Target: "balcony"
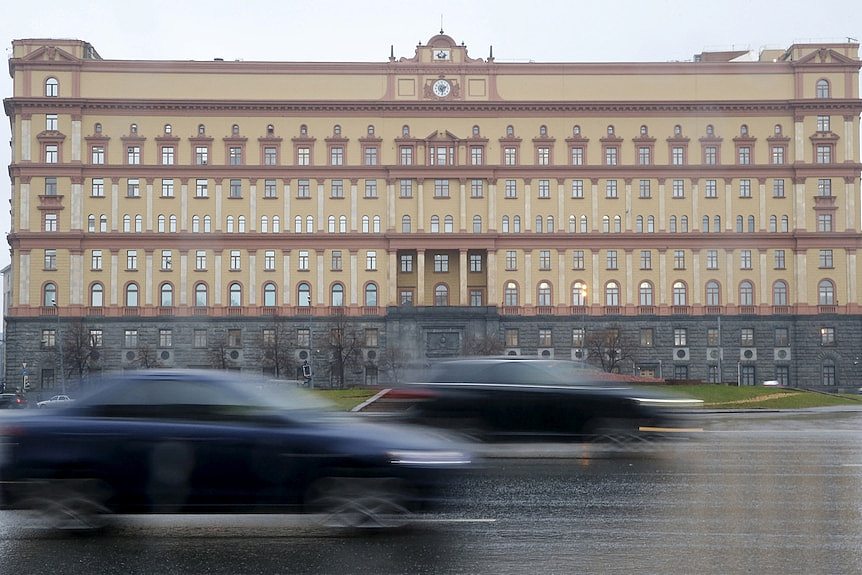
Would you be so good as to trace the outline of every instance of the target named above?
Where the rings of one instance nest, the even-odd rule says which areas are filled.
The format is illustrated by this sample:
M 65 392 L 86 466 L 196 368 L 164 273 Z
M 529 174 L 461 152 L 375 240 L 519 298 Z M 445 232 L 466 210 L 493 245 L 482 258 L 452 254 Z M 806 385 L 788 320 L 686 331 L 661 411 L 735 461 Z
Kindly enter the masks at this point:
M 265 306 L 261 308 L 261 316 L 279 316 L 279 308 L 275 306 Z
M 173 307 L 165 306 L 160 306 L 158 310 L 158 315 L 164 317 L 170 317 L 174 315 L 174 309 Z
M 91 306 L 86 308 L 86 312 L 87 316 L 100 317 L 104 315 L 104 307 Z
M 369 316 L 375 316 L 379 315 L 379 306 L 362 306 L 362 315 Z
M 570 307 L 570 315 L 588 315 L 588 307 L 585 305 L 574 305 Z
M 551 306 L 545 306 L 541 305 L 536 308 L 536 315 L 555 315 L 555 307 Z
M 648 305 L 650 306 L 639 306 L 638 309 L 638 314 L 641 315 L 655 315 L 656 311 L 655 310 L 655 306 L 654 306 Z
M 837 305 L 818 305 L 818 313 L 823 314 L 833 314 L 837 313 Z
M 781 314 L 781 315 L 790 313 L 790 306 L 782 305 L 776 305 L 772 307 L 772 312 L 774 315 Z
M 206 306 L 197 306 L 193 307 L 193 315 L 196 316 L 207 316 L 208 314 L 208 307 Z
M 40 316 L 54 316 L 58 315 L 58 311 L 57 307 L 51 306 L 42 306 L 40 309 Z
M 604 315 L 619 315 L 621 314 L 621 310 L 620 306 L 605 306 L 604 309 Z
M 128 306 L 123 308 L 123 317 L 135 317 L 140 315 L 140 309 L 136 306 Z
M 502 315 L 520 315 L 520 306 L 502 306 Z
M 720 305 L 706 305 L 705 308 L 705 313 L 708 315 L 722 315 L 724 312 L 724 307 Z
M 671 313 L 674 315 L 690 315 L 690 307 L 686 305 L 675 305 L 671 307 Z
M 244 315 L 244 308 L 240 306 L 228 306 L 227 309 L 227 316 L 238 317 Z
M 329 306 L 329 315 L 338 317 L 346 315 L 345 306 Z
M 303 316 L 310 316 L 314 315 L 312 307 L 307 305 L 305 306 L 300 305 L 295 308 L 296 315 Z
M 741 305 L 739 308 L 739 315 L 757 315 L 757 310 L 756 306 L 750 305 Z

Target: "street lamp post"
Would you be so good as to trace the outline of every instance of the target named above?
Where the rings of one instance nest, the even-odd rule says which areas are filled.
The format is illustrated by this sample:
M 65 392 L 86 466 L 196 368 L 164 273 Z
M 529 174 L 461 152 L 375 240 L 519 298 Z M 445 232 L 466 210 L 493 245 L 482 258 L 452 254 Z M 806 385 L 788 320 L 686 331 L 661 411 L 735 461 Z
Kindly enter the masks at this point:
M 66 393 L 64 371 L 64 352 L 62 342 L 60 315 L 60 310 L 56 298 L 52 304 L 55 309 L 57 321 L 57 328 L 55 345 L 57 346 L 59 357 L 59 365 L 60 371 L 59 375 L 61 386 L 61 392 L 64 396 Z

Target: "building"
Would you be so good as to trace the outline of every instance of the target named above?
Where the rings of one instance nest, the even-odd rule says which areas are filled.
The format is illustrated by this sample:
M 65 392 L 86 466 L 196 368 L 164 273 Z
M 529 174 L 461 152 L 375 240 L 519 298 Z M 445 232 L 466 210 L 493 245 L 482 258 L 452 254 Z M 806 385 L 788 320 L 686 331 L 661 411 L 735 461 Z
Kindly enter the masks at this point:
M 601 355 L 618 354 L 623 372 L 748 385 L 774 379 L 792 386 L 858 386 L 862 378 L 862 312 L 859 300 L 860 196 L 858 43 L 796 44 L 782 51 L 701 53 L 688 63 L 502 63 L 472 56 L 442 32 L 405 57 L 376 62 L 105 61 L 87 42 L 49 39 L 15 40 L 9 65 L 15 93 L 4 101 L 12 126 L 12 265 L 6 329 L 8 374 L 27 361 L 34 389 L 51 389 L 59 377 L 158 364 L 287 373 L 308 359 L 317 382 L 375 381 L 403 361 L 455 355 L 471 345 L 517 354 L 583 360 L 599 334 L 618 338 Z

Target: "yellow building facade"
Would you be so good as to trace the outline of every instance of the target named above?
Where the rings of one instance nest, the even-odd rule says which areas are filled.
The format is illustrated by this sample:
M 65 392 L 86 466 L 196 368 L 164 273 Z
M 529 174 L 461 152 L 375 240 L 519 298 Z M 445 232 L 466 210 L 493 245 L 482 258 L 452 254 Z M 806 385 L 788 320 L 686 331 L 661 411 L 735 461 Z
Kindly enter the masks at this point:
M 7 274 L 7 384 L 17 385 L 18 366 L 28 360 L 33 384 L 51 390 L 59 379 L 150 364 L 223 367 L 273 372 L 273 338 L 289 341 L 291 361 L 311 360 L 329 374 L 332 330 L 356 334 L 349 372 L 336 378 L 375 382 L 396 347 L 413 359 L 460 354 L 472 339 L 497 339 L 506 353 L 580 359 L 587 357 L 589 333 L 609 329 L 626 331 L 626 371 L 683 379 L 751 383 L 773 378 L 791 385 L 855 385 L 862 375 L 854 362 L 862 355 L 857 250 L 860 246 L 859 64 L 857 44 L 798 44 L 784 50 L 699 54 L 690 63 L 502 63 L 472 56 L 443 33 L 416 47 L 415 55 L 376 63 L 125 61 L 103 59 L 86 41 L 15 40 L 10 65 L 15 91 L 4 103 L 12 126 L 12 265 Z M 68 345 L 69 334 L 89 334 L 82 345 Z

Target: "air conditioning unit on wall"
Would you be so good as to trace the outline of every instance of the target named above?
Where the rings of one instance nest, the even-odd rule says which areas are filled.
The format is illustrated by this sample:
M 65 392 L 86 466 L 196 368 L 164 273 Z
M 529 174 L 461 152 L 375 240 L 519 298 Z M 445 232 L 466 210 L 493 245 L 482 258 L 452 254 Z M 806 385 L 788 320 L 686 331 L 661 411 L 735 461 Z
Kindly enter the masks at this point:
M 685 347 L 686 348 L 674 348 L 673 353 L 673 361 L 690 361 L 690 355 L 689 348 Z
M 378 349 L 368 349 L 363 351 L 363 355 L 364 359 L 367 363 L 376 363 L 378 360 L 380 355 Z
M 572 360 L 577 361 L 586 361 L 588 357 L 587 350 L 582 348 L 572 348 Z
M 507 348 L 505 351 L 505 355 L 508 356 L 520 356 L 521 352 L 519 348 Z
M 757 348 L 740 348 L 740 361 L 757 361 Z
M 243 350 L 239 349 L 230 349 L 225 352 L 226 359 L 231 362 L 239 363 L 243 361 Z
M 537 353 L 538 357 L 542 359 L 554 359 L 554 348 L 538 348 Z
M 122 355 L 124 363 L 129 364 L 134 363 L 137 359 L 137 353 L 132 350 L 124 351 Z
M 720 348 L 707 348 L 707 361 L 712 361 L 710 362 L 718 361 L 723 359 L 723 350 Z
M 163 365 L 172 365 L 174 358 L 174 354 L 172 350 L 158 350 L 156 353 L 156 357 L 157 361 Z
M 295 356 L 297 360 L 301 362 L 303 361 L 310 360 L 310 350 L 306 349 L 299 349 L 295 351 Z
M 791 352 L 791 348 L 787 347 L 781 348 L 774 348 L 774 361 L 790 361 L 792 358 Z

